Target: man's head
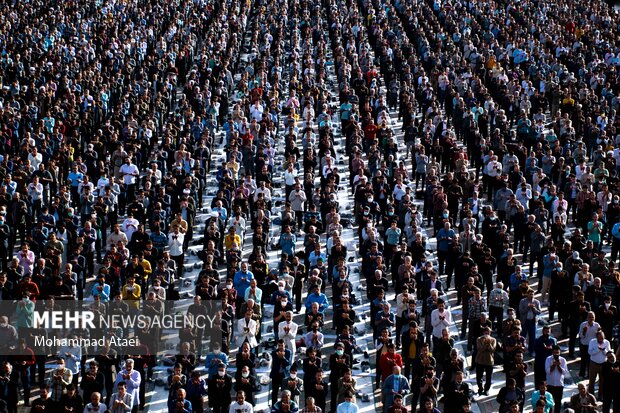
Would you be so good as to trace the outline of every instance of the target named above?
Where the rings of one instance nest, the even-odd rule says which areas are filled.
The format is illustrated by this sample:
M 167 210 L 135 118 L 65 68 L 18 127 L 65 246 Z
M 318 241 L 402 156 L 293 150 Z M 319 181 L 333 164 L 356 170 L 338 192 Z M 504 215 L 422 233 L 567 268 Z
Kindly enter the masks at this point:
M 91 394 L 91 402 L 94 406 L 98 406 L 101 399 L 101 395 L 99 392 L 95 392 Z

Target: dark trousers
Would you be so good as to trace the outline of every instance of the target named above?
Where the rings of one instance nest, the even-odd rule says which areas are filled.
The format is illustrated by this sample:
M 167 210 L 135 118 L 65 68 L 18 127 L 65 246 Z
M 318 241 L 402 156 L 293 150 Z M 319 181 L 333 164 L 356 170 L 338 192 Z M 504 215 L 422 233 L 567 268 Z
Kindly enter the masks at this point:
M 554 402 L 555 403 L 553 413 L 560 413 L 561 409 L 562 402 L 561 402 L 563 395 L 563 387 L 561 386 L 554 386 L 548 385 L 547 387 L 547 391 L 552 395 Z
M 188 398 L 192 405 L 192 413 L 203 413 L 204 411 L 203 397 L 199 396 L 200 397 L 196 397 Z
M 411 406 L 411 411 L 413 412 L 417 411 L 417 407 L 419 399 L 420 392 L 420 388 L 421 387 L 413 385 L 411 391 L 411 398 L 410 402 Z
M 542 257 L 542 253 L 540 252 L 536 252 L 532 251 L 530 255 L 530 259 L 529 270 L 528 279 L 533 279 L 534 277 L 533 267 L 535 262 L 539 263 L 538 264 L 537 273 L 537 277 L 541 279 L 542 273 L 541 263 Z M 542 285 L 539 279 L 539 285 L 542 286 Z
M 180 254 L 182 255 L 174 256 L 171 255 L 171 259 L 175 261 L 177 268 L 177 279 L 181 279 L 183 275 L 184 254 Z
M 41 384 L 45 382 L 45 365 L 46 357 L 42 355 L 36 355 L 35 358 L 35 364 L 30 366 L 30 380 L 31 384 Z M 37 382 L 35 378 L 36 373 L 38 380 Z
M 331 382 L 330 385 L 331 398 L 330 407 L 330 411 L 335 412 L 336 412 L 337 404 L 338 387 L 338 383 L 336 382 Z
M 27 405 L 30 399 L 30 389 L 31 391 L 30 382 L 30 370 L 28 366 L 19 366 L 16 370 L 17 375 L 21 382 L 23 388 L 24 396 L 24 400 Z
M 396 325 L 396 334 L 395 341 L 397 345 L 400 345 L 401 341 L 401 331 L 404 325 L 404 319 L 401 317 L 395 317 Z
M 297 226 L 296 231 L 297 229 L 297 232 L 303 229 L 303 223 L 304 211 L 300 211 L 294 211 L 295 213 L 295 218 Z
M 478 386 L 478 390 L 484 389 L 484 391 L 488 391 L 491 387 L 492 382 L 492 378 L 493 366 L 476 365 L 476 381 Z M 484 388 L 482 383 L 483 374 L 486 374 L 486 380 L 484 386 Z
M 491 306 L 489 306 L 489 319 L 495 327 L 497 334 L 500 335 L 502 327 L 503 317 L 503 307 Z
M 535 365 L 534 372 L 534 378 L 535 386 L 538 387 L 539 383 L 543 381 L 546 381 L 546 372 L 544 366 L 545 365 L 539 366 Z
M 589 370 L 590 356 L 588 352 L 588 346 L 581 345 L 579 345 L 581 361 L 580 366 L 580 371 L 579 376 L 585 377 Z
M 611 391 L 607 391 L 603 398 L 603 408 L 602 413 L 610 413 L 610 409 L 613 405 L 613 412 L 620 412 L 620 395 L 618 396 L 615 395 L 615 392 Z
M 271 391 L 272 407 L 278 400 L 280 391 L 282 384 L 282 378 L 278 377 L 274 378 L 272 378 L 271 387 Z
M 437 253 L 438 259 L 438 263 L 439 269 L 438 267 L 439 273 L 440 275 L 444 274 L 444 267 L 448 252 L 449 251 L 444 251 L 438 250 Z M 450 286 L 448 285 L 447 284 L 446 289 Z
M 620 239 L 613 237 L 612 243 L 611 254 L 611 259 L 610 257 L 611 262 L 617 263 L 616 262 L 620 248 Z
M 295 308 L 298 313 L 301 309 L 302 305 L 302 293 L 303 283 L 301 280 L 299 281 L 296 280 L 294 285 L 293 287 L 293 291 L 295 298 Z
M 404 375 L 411 384 L 412 382 L 412 376 L 411 376 L 413 369 L 413 365 L 414 359 L 411 359 L 407 357 L 404 361 Z M 407 350 L 402 350 L 405 351 Z
M 574 350 L 576 338 L 579 332 L 579 327 L 580 323 L 570 323 L 569 326 L 569 331 L 568 348 L 569 354 L 572 358 L 574 355 Z
M 469 319 L 467 318 L 469 317 L 463 317 L 461 327 L 461 339 L 465 338 L 466 336 L 468 324 Z M 468 348 L 470 347 L 468 344 Z
M 528 341 L 528 350 L 531 356 L 534 353 L 536 329 L 536 319 L 527 319 L 523 324 L 523 334 L 527 335 Z

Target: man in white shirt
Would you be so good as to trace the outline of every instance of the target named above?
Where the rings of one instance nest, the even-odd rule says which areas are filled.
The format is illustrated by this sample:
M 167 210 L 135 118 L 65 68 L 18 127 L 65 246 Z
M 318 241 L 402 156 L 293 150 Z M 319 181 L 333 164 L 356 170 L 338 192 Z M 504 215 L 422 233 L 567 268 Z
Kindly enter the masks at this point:
M 604 385 L 603 367 L 607 357 L 607 353 L 611 351 L 610 342 L 606 339 L 603 330 L 596 331 L 596 337 L 589 342 L 588 353 L 590 357 L 589 370 L 589 377 L 588 392 L 594 394 L 594 386 L 597 376 L 600 378 L 598 394 L 598 398 L 602 400 L 602 389 Z
M 107 173 L 104 172 L 98 180 L 97 183 L 97 193 L 99 197 L 103 197 L 105 195 L 105 191 L 106 187 L 110 185 L 110 180 L 107 176 Z
M 256 119 L 258 123 L 262 120 L 264 109 L 258 100 L 250 107 L 250 115 L 252 119 Z
M 247 341 L 251 348 L 257 347 L 258 343 L 256 337 L 257 330 L 258 326 L 257 321 L 252 318 L 253 312 L 252 308 L 248 307 L 245 316 L 237 321 L 237 335 L 238 339 L 237 343 L 240 347 L 243 342 Z
M 293 319 L 293 312 L 288 310 L 285 314 L 285 321 L 280 323 L 278 327 L 278 337 L 284 340 L 285 345 L 291 352 L 291 359 L 294 360 L 296 351 L 296 341 L 295 341 L 298 329 L 298 325 L 292 321 Z
M 392 194 L 395 200 L 399 202 L 401 201 L 403 197 L 406 193 L 403 183 L 399 180 L 395 185 L 394 189 Z
M 485 171 L 488 178 L 488 198 L 489 200 L 493 199 L 494 192 L 498 187 L 498 181 L 501 175 L 503 167 L 501 163 L 496 159 L 498 159 L 496 155 L 493 155 L 487 165 Z
M 125 234 L 127 239 L 130 240 L 133 234 L 137 229 L 140 222 L 136 219 L 134 218 L 132 213 L 130 212 L 129 211 L 127 218 L 123 221 L 122 226 L 122 230 Z
M 229 409 L 229 413 L 253 413 L 253 406 L 249 402 L 245 401 L 245 391 L 238 391 L 237 393 L 235 402 L 230 405 Z
M 590 358 L 588 350 L 589 350 L 589 345 L 592 340 L 596 338 L 597 331 L 600 329 L 599 323 L 595 322 L 595 313 L 591 310 L 587 315 L 587 320 L 581 323 L 579 330 L 581 364 L 580 365 L 580 376 L 584 377 L 588 369 Z
M 546 373 L 547 389 L 552 395 L 558 406 L 561 405 L 561 401 L 563 396 L 564 384 L 564 378 L 569 373 L 566 359 L 560 355 L 561 353 L 561 349 L 557 344 L 552 348 L 553 354 L 545 359 L 545 369 Z
M 307 348 L 312 348 L 319 352 L 322 348 L 324 343 L 324 337 L 323 333 L 319 331 L 319 327 L 318 322 L 314 322 L 311 327 L 310 331 L 304 335 L 304 343 Z
M 298 171 L 294 168 L 294 164 L 291 162 L 288 166 L 286 171 L 284 173 L 285 189 L 286 187 L 285 199 L 288 199 L 289 195 L 292 191 L 295 185 L 298 175 Z
M 254 202 L 257 202 L 259 194 L 263 194 L 263 198 L 267 204 L 271 201 L 271 190 L 265 186 L 265 182 L 261 180 L 259 188 L 256 189 L 254 193 Z
M 130 156 L 127 156 L 124 164 L 120 167 L 119 172 L 123 180 L 125 187 L 126 194 L 127 198 L 127 203 L 131 202 L 135 198 L 137 179 L 139 176 L 139 170 L 135 164 L 133 164 Z
M 43 162 L 43 157 L 41 153 L 38 153 L 36 146 L 32 148 L 32 150 L 28 156 L 28 160 L 29 160 L 31 165 L 35 170 L 39 170 L 39 165 Z
M 435 348 L 435 344 L 442 336 L 442 330 L 445 328 L 449 328 L 452 323 L 452 319 L 451 312 L 445 308 L 445 302 L 441 297 L 437 301 L 437 309 L 433 310 L 431 314 L 431 324 L 433 328 L 432 332 L 433 338 L 433 349 Z
M 168 245 L 171 259 L 175 261 L 177 269 L 177 275 L 179 278 L 182 276 L 182 272 L 184 261 L 184 252 L 183 250 L 184 234 L 180 232 L 180 229 L 178 225 L 174 225 L 171 232 L 168 236 Z
M 43 185 L 39 181 L 39 176 L 34 176 L 31 183 L 28 186 L 28 195 L 33 205 L 33 212 L 37 217 L 43 205 L 43 193 L 44 189 Z

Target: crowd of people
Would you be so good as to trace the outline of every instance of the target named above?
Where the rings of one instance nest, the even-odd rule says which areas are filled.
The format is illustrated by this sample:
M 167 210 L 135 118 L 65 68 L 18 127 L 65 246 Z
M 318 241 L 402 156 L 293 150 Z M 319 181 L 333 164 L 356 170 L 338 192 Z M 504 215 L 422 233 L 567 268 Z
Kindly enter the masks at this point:
M 107 1 L 58 3 L 39 0 L 2 4 L 0 98 L 0 301 L 14 302 L 16 311 L 0 317 L 0 410 L 15 413 L 21 400 L 34 413 L 60 409 L 65 413 L 134 413 L 147 407 L 146 386 L 158 364 L 168 365 L 166 409 L 172 413 L 252 413 L 263 385 L 268 385 L 271 413 L 356 413 L 369 396 L 360 391 L 357 371 L 372 372 L 376 404 L 387 413 L 468 413 L 474 402 L 489 403 L 501 413 L 531 410 L 539 413 L 620 411 L 620 270 L 616 269 L 620 242 L 620 57 L 618 12 L 603 2 L 388 0 Z M 61 302 L 86 301 L 93 312 L 124 315 L 141 312 L 153 319 L 175 308 L 192 317 L 215 314 L 216 335 L 194 325 L 179 330 L 175 354 L 166 354 L 160 328 L 69 331 L 68 338 L 104 338 L 103 346 L 62 345 L 42 349 L 33 339 L 42 332 L 30 323 L 36 305 L 51 310 Z M 113 346 L 114 337 L 141 337 L 140 352 Z M 373 347 L 366 352 L 359 344 L 361 322 L 370 324 Z M 198 277 L 191 276 L 187 267 L 193 254 L 201 261 Z M 563 391 L 573 374 L 583 379 L 575 393 Z M 179 305 L 189 287 L 191 306 Z

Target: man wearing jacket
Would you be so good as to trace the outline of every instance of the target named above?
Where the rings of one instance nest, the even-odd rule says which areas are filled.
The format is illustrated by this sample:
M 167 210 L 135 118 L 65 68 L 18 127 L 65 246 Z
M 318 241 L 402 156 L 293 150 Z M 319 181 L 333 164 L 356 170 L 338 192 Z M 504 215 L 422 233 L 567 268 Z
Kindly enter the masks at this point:
M 396 394 L 403 396 L 409 393 L 410 389 L 409 380 L 405 376 L 401 375 L 401 367 L 396 365 L 392 369 L 392 373 L 383 381 L 384 412 L 387 412 L 389 408 L 394 404 L 394 398 Z
M 409 329 L 403 333 L 401 338 L 402 346 L 402 354 L 404 366 L 404 376 L 410 381 L 412 377 L 411 375 L 414 361 L 419 354 L 424 343 L 424 335 L 419 331 L 417 322 L 414 321 L 409 323 Z
M 277 343 L 277 348 L 271 353 L 272 361 L 271 371 L 269 377 L 271 378 L 272 404 L 273 406 L 277 402 L 283 379 L 289 375 L 289 370 L 292 363 L 291 353 L 290 350 L 286 349 L 284 341 L 281 338 Z
M 478 387 L 479 396 L 483 394 L 487 395 L 491 386 L 493 367 L 495 363 L 494 357 L 496 346 L 496 339 L 491 336 L 491 329 L 486 326 L 483 330 L 483 335 L 476 340 L 477 352 L 475 361 L 476 367 L 476 380 Z M 482 377 L 486 372 L 486 381 L 483 389 L 482 381 Z

